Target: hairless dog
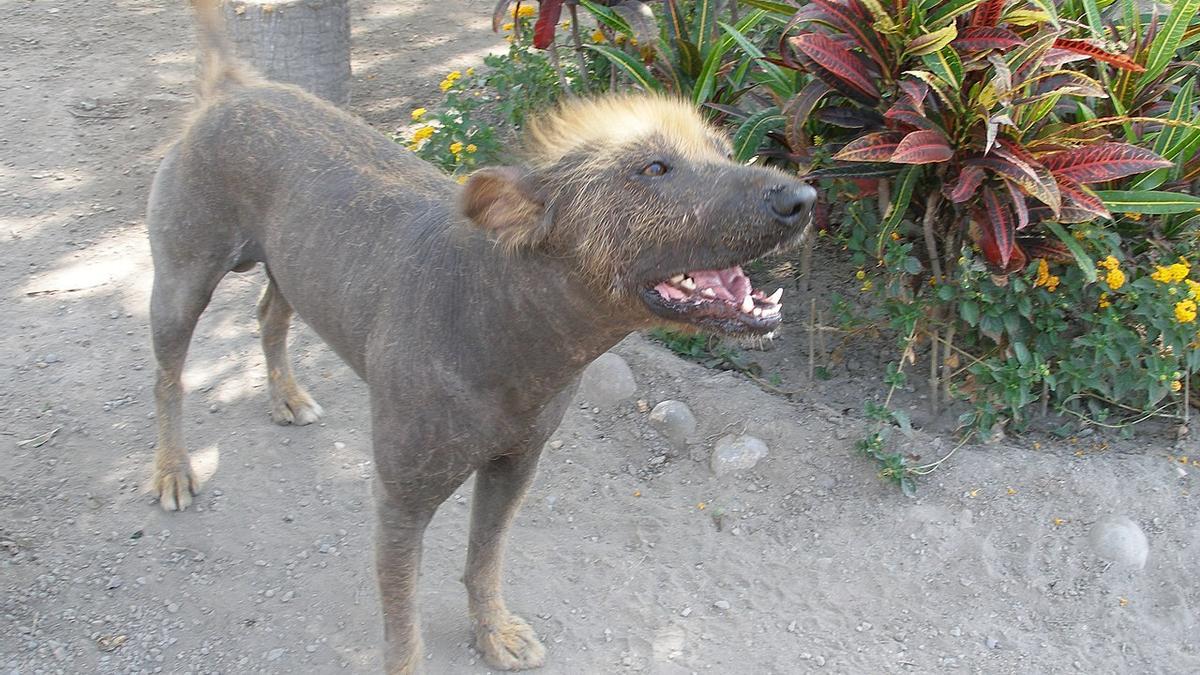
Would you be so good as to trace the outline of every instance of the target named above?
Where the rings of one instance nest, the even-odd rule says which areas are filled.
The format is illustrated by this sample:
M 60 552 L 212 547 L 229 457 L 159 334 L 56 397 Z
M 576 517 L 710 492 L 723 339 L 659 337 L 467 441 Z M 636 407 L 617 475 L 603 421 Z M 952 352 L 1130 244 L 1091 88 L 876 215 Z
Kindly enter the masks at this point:
M 376 565 L 384 619 L 384 662 L 389 673 L 416 673 L 422 650 L 415 596 L 423 533 L 438 506 L 474 472 L 476 476 L 465 581 L 478 649 L 496 669 L 525 669 L 542 665 L 546 653 L 529 624 L 508 610 L 500 589 L 505 535 L 532 479 L 543 444 L 558 426 L 584 366 L 632 331 L 654 326 L 686 327 L 735 335 L 766 335 L 781 324 L 779 297 L 753 289 L 740 264 L 798 242 L 810 225 L 814 189 L 774 169 L 731 162 L 729 141 L 685 103 L 661 97 L 626 96 L 570 101 L 528 128 L 524 154 L 512 166 L 481 169 L 462 186 L 355 118 L 292 86 L 263 82 L 232 59 L 213 0 L 196 0 L 202 41 L 207 43 L 200 109 L 163 159 L 151 189 L 147 220 L 155 267 L 150 322 L 158 367 L 155 391 L 159 429 L 153 486 L 165 510 L 184 510 L 198 488 L 182 438 L 182 369 L 193 330 L 217 283 L 228 273 L 264 263 L 269 280 L 258 307 L 273 419 L 280 424 L 309 424 L 323 411 L 293 378 L 285 349 L 292 308 L 368 384 L 375 465 Z

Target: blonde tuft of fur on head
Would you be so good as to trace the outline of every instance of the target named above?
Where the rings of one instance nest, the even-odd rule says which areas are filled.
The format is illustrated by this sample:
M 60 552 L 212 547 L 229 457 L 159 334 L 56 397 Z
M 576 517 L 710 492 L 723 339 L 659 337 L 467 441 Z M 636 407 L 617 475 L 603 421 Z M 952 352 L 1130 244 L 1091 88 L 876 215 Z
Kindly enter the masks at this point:
M 528 162 L 535 167 L 551 166 L 573 151 L 585 149 L 590 153 L 603 154 L 606 149 L 617 150 L 657 135 L 662 137 L 688 159 L 698 161 L 725 159 L 730 146 L 725 136 L 706 122 L 692 105 L 680 99 L 656 95 L 628 94 L 589 99 L 568 99 L 553 112 L 534 120 L 526 132 L 525 147 Z

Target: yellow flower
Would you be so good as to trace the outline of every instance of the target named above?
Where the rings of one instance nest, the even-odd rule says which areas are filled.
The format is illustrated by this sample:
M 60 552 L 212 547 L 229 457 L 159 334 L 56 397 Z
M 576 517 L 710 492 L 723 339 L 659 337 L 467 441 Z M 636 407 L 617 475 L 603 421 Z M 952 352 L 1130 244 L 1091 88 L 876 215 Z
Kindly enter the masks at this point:
M 428 125 L 424 125 L 416 130 L 413 134 L 412 139 L 412 144 L 418 144 L 430 138 L 435 133 L 435 127 Z
M 1103 260 L 1097 263 L 1097 266 L 1104 269 L 1113 270 L 1117 269 L 1119 266 L 1119 261 L 1114 256 L 1110 255 Z
M 503 25 L 502 28 L 503 31 L 512 31 L 515 25 L 513 22 L 508 22 Z
M 873 284 L 871 280 L 867 279 L 869 280 L 864 281 L 860 290 L 864 292 L 869 291 L 873 288 Z
M 1112 269 L 1105 275 L 1105 282 L 1111 290 L 1118 290 L 1125 284 L 1126 280 L 1125 274 L 1119 269 Z
M 462 142 L 456 141 L 449 146 L 449 150 L 452 154 L 456 155 L 460 154 L 464 147 Z
M 452 81 L 456 81 L 461 78 L 462 74 L 460 71 L 455 70 L 450 72 L 446 77 L 446 79 Z
M 866 278 L 866 274 L 864 270 L 858 270 L 855 274 L 855 278 L 859 280 L 863 280 Z
M 475 70 L 472 66 L 465 71 L 465 75 L 469 77 L 474 75 L 475 74 Z
M 411 113 L 412 120 L 417 121 L 421 120 L 428 112 L 426 108 L 421 107 L 414 109 Z
M 1045 287 L 1048 292 L 1054 292 L 1060 282 L 1060 276 L 1049 274 L 1048 265 L 1045 259 L 1038 259 L 1037 275 L 1033 285 L 1036 287 Z
M 1123 214 L 1127 218 L 1134 221 L 1139 221 L 1143 218 L 1141 213 L 1128 212 Z
M 1107 293 L 1102 292 L 1099 297 L 1098 306 L 1101 309 L 1107 308 L 1111 306 L 1111 302 Z
M 890 234 L 890 238 L 894 241 L 898 241 L 902 238 L 901 237 L 898 232 L 893 232 Z
M 1186 260 L 1181 259 L 1181 262 L 1172 264 L 1165 267 L 1161 266 L 1156 266 L 1155 272 L 1150 275 L 1152 279 L 1161 283 L 1173 283 L 1181 281 L 1188 277 L 1190 273 L 1190 268 Z
M 515 12 L 513 16 L 520 18 L 527 18 L 535 15 L 537 11 L 533 5 L 529 4 L 521 4 Z
M 466 175 L 461 175 L 455 178 L 455 180 L 460 184 L 464 184 L 468 181 L 468 176 Z
M 1200 282 L 1197 282 L 1190 279 L 1184 279 L 1185 282 L 1188 288 L 1191 299 L 1196 300 L 1200 300 Z
M 604 33 L 598 29 L 591 34 L 591 38 L 593 43 L 600 44 L 606 42 L 607 39 Z
M 449 79 L 444 79 L 439 85 L 440 91 L 445 92 L 454 86 L 454 81 Z
M 1182 388 L 1182 383 L 1179 379 L 1171 382 L 1170 387 L 1171 391 L 1176 392 L 1180 391 Z
M 1197 306 L 1196 302 L 1190 299 L 1184 299 L 1175 304 L 1174 309 L 1174 313 L 1176 320 L 1180 323 L 1190 323 L 1196 320 L 1197 314 Z
M 477 150 L 477 146 L 474 144 L 468 144 L 465 149 L 467 153 L 475 153 Z

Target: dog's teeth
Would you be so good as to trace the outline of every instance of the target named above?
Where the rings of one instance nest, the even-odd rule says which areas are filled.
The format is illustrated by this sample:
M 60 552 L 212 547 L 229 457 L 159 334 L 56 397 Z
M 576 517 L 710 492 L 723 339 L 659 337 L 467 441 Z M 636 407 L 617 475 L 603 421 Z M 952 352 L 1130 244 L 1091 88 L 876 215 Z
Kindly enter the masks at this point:
M 682 283 L 685 277 L 685 276 L 681 274 L 673 277 L 670 280 L 672 284 L 678 285 Z
M 716 298 L 716 292 L 711 288 L 706 288 L 701 291 L 701 295 L 708 298 Z
M 689 277 L 684 277 L 683 281 L 679 282 L 678 285 L 683 289 L 689 291 L 694 291 L 696 288 L 696 284 L 694 280 Z
M 762 309 L 757 307 L 755 307 L 752 311 L 753 316 L 757 317 L 761 317 L 764 313 Z
M 774 304 L 779 304 L 781 297 L 783 293 L 783 288 L 778 288 L 772 295 L 767 298 L 767 302 Z
M 741 305 L 741 309 L 743 313 L 750 313 L 754 308 L 754 301 L 748 294 L 743 300 Z
M 762 310 L 764 316 L 773 316 L 779 314 L 781 306 L 779 305 L 774 305 L 766 307 Z

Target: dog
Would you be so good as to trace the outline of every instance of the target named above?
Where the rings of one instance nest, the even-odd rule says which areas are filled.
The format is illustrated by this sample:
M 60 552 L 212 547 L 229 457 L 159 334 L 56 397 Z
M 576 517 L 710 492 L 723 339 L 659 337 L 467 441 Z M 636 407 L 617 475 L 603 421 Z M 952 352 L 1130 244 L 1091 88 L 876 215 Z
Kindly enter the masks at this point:
M 205 51 L 199 108 L 160 164 L 149 195 L 147 223 L 154 264 L 150 319 L 157 368 L 155 390 L 158 430 L 152 487 L 164 509 L 184 511 L 198 489 L 182 436 L 182 371 L 192 332 L 217 283 L 228 273 L 264 264 L 269 279 L 258 306 L 273 420 L 281 424 L 310 424 L 323 410 L 294 378 L 285 347 L 293 309 L 366 383 L 369 390 L 375 477 L 377 578 L 383 607 L 386 669 L 391 673 L 415 673 L 423 657 L 415 596 L 423 533 L 435 511 L 473 472 L 476 476 L 465 578 L 476 643 L 489 665 L 514 670 L 541 666 L 546 655 L 531 626 L 507 608 L 500 587 L 506 533 L 533 478 L 541 450 L 564 416 L 583 367 L 631 332 L 659 325 L 750 336 L 770 334 L 781 324 L 780 296 L 755 290 L 739 265 L 799 242 L 810 226 L 814 189 L 779 170 L 733 163 L 728 139 L 683 102 L 653 95 L 570 100 L 528 127 L 521 162 L 477 170 L 463 186 L 357 119 L 295 87 L 262 81 L 232 58 L 214 0 L 194 0 Z

